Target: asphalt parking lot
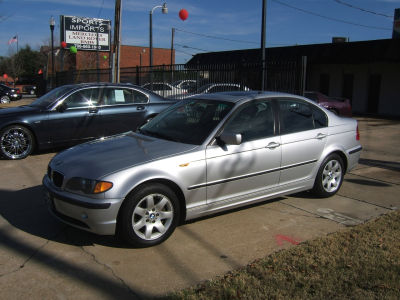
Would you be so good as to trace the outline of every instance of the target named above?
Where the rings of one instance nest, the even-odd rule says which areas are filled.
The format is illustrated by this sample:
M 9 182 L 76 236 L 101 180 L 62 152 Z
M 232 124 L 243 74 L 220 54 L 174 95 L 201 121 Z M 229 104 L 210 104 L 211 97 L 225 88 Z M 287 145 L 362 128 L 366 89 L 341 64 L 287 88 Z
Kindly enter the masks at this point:
M 305 193 L 284 197 L 213 217 L 197 220 L 180 226 L 166 242 L 155 247 L 144 249 L 130 248 L 111 237 L 101 237 L 75 229 L 60 223 L 49 214 L 43 200 L 41 182 L 49 161 L 56 153 L 39 153 L 19 161 L 0 160 L 0 287 L 3 299 L 114 299 L 144 298 L 162 295 L 171 291 L 187 287 L 247 264 L 253 260 L 267 255 L 283 248 L 292 247 L 302 242 L 359 224 L 381 215 L 400 208 L 400 128 L 400 121 L 358 117 L 363 149 L 359 166 L 346 175 L 342 188 L 336 196 L 326 199 L 316 199 Z

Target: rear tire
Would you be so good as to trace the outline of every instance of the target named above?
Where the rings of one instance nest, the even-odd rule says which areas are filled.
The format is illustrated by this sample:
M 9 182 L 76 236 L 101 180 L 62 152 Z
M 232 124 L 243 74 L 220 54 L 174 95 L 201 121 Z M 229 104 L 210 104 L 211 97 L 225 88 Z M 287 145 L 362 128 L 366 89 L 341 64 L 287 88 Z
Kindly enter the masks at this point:
M 118 234 L 123 240 L 136 247 L 147 247 L 159 244 L 166 240 L 173 232 L 178 224 L 180 212 L 179 202 L 175 193 L 168 187 L 162 184 L 155 183 L 153 184 L 146 184 L 138 188 L 139 189 L 127 196 L 120 210 L 120 214 L 118 222 Z
M 323 198 L 332 196 L 337 193 L 341 186 L 343 181 L 344 173 L 344 166 L 342 158 L 337 154 L 330 154 L 322 163 L 317 174 L 314 185 L 313 189 L 310 191 L 317 196 Z

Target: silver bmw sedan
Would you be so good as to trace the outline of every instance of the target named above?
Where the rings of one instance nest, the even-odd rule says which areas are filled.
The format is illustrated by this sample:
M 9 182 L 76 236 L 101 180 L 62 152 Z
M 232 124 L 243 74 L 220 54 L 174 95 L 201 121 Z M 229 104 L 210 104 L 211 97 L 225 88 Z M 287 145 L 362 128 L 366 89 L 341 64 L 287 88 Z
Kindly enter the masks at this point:
M 316 197 L 330 197 L 340 189 L 344 175 L 358 163 L 361 151 L 358 128 L 356 120 L 337 116 L 303 97 L 288 94 L 267 92 L 231 92 L 201 95 L 178 102 L 141 127 L 137 132 L 130 132 L 79 145 L 59 153 L 50 161 L 47 174 L 43 178 L 48 206 L 53 214 L 67 224 L 102 235 L 118 235 L 135 246 L 142 247 L 159 244 L 168 238 L 180 222 L 279 196 L 307 190 L 312 191 Z

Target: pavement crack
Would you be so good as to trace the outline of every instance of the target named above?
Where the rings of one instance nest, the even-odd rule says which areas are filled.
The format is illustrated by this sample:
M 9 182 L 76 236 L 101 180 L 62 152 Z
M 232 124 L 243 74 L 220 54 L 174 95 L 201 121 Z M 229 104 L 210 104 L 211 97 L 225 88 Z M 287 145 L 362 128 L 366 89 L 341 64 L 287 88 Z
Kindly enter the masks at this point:
M 42 245 L 38 247 L 26 258 L 22 264 L 21 264 L 15 269 L 9 272 L 2 274 L 0 274 L 0 278 L 18 272 L 26 266 L 35 256 L 39 254 L 41 250 L 47 246 L 50 242 L 51 241 L 55 239 L 59 236 L 65 231 L 65 226 L 63 229 L 58 232 L 52 237 L 51 237 L 45 241 Z
M 351 197 L 344 195 L 339 194 L 341 193 L 337 193 L 337 195 L 345 198 L 360 202 L 375 206 L 381 208 L 389 210 L 395 210 L 394 208 L 388 207 L 374 203 L 373 203 L 363 200 Z
M 315 218 L 320 217 L 319 215 L 311 213 L 313 215 L 311 215 L 310 216 L 310 212 L 309 212 L 305 210 L 294 206 L 286 203 L 284 202 L 278 202 L 280 203 L 296 209 L 301 210 L 305 212 L 309 213 L 309 214 L 303 214 L 295 213 L 287 211 L 285 211 L 277 209 L 267 208 L 268 210 L 275 211 L 282 213 L 289 214 L 289 215 L 305 217 L 310 218 Z
M 305 212 L 312 215 L 313 216 L 300 215 L 303 216 L 304 216 L 312 218 L 316 218 L 319 219 L 317 218 L 327 219 L 322 216 L 313 212 L 309 211 L 299 207 L 297 207 L 291 204 L 283 202 L 279 202 L 281 203 L 288 206 Z
M 116 280 L 120 282 L 125 289 L 129 291 L 129 292 L 134 298 L 135 299 L 142 299 L 142 297 L 132 290 L 128 284 L 120 277 L 116 274 L 112 267 L 111 267 L 107 264 L 101 262 L 97 259 L 95 255 L 86 249 L 85 248 L 84 246 L 76 246 L 79 248 L 86 254 L 91 257 L 92 260 L 97 264 L 110 271 L 112 275 Z

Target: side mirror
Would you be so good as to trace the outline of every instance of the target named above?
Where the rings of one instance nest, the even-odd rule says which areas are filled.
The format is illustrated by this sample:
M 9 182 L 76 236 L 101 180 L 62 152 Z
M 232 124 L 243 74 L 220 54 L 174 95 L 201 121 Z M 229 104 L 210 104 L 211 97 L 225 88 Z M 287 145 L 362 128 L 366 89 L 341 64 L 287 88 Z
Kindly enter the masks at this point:
M 240 145 L 242 141 L 242 135 L 237 133 L 223 132 L 219 137 L 219 139 L 223 142 L 228 145 Z

